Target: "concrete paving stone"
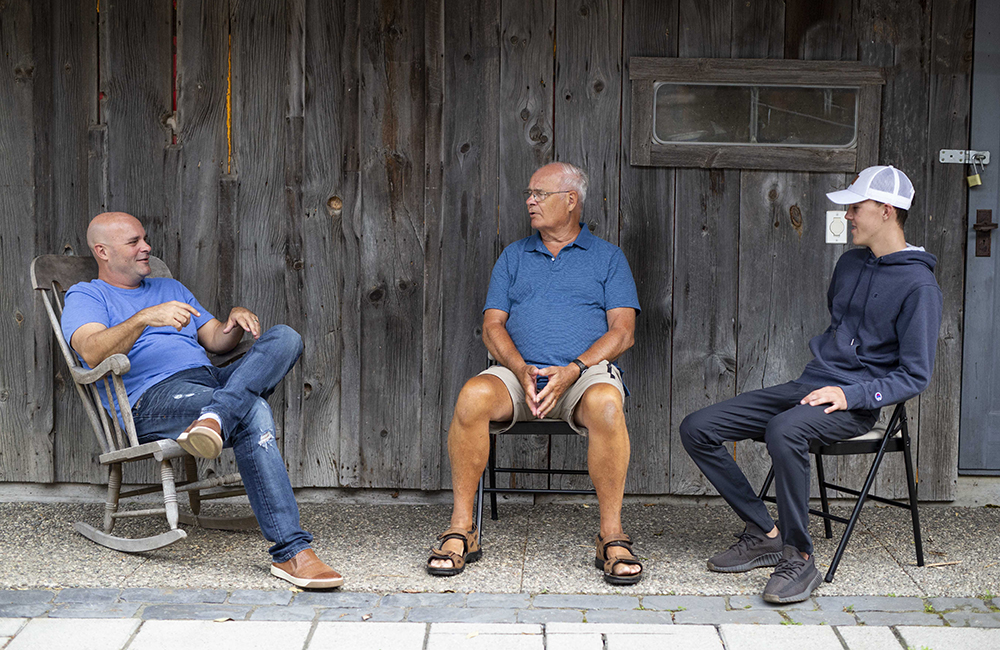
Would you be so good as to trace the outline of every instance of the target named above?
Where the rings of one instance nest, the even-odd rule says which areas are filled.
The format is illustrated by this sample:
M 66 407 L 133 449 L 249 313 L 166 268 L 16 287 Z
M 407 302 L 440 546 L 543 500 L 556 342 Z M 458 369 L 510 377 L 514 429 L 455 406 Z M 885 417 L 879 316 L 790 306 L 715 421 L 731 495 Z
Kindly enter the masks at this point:
M 381 605 L 391 607 L 463 607 L 466 602 L 466 594 L 462 593 L 393 593 L 382 597 Z
M 11 639 L 10 637 L 4 637 L 0 636 L 0 648 L 4 648 L 6 645 Z
M 7 646 L 5 650 L 31 650 L 65 648 L 76 650 L 121 650 L 142 622 L 136 619 L 107 620 L 59 619 L 40 618 L 30 621 L 13 639 Z
M 889 627 L 869 626 L 836 628 L 849 650 L 886 650 L 900 647 L 899 641 Z
M 475 633 L 480 634 L 501 635 L 505 634 L 514 635 L 543 635 L 543 629 L 542 625 L 516 624 L 446 623 L 438 623 L 432 625 L 430 629 L 431 633 L 450 634 L 457 634 L 461 635 Z
M 52 605 L 47 603 L 38 603 L 34 604 L 12 605 L 0 605 L 0 618 L 12 617 L 17 618 L 22 617 L 31 618 L 43 616 L 52 608 Z
M 827 611 L 818 610 L 816 611 L 790 611 L 786 612 L 786 616 L 794 622 L 804 625 L 857 626 L 857 619 L 853 614 L 845 612 Z
M 527 593 L 509 594 L 485 593 L 471 593 L 467 595 L 466 606 L 474 608 L 483 607 L 518 608 L 525 608 L 529 607 L 531 599 L 531 595 Z
M 971 612 L 988 613 L 992 611 L 988 605 L 983 600 L 976 598 L 961 598 L 937 597 L 928 599 L 929 603 L 935 611 L 942 612 L 957 610 L 963 610 Z
M 72 588 L 71 588 L 60 590 L 53 600 L 57 603 L 112 603 L 117 601 L 120 593 L 119 589 Z
M 229 618 L 235 621 L 244 621 L 251 609 L 249 606 L 235 606 L 200 604 L 195 605 L 183 604 L 157 604 L 148 606 L 143 610 L 142 618 L 146 620 L 212 620 L 224 618 Z
M 406 617 L 406 610 L 402 608 L 375 607 L 377 608 L 359 608 L 352 609 L 344 608 L 333 608 L 320 610 L 319 621 L 347 621 L 382 622 L 402 622 Z M 370 617 L 365 620 L 365 616 Z
M 380 597 L 378 594 L 349 592 L 321 591 L 295 593 L 293 605 L 344 608 L 355 608 L 374 607 L 378 605 Z
M 925 648 L 936 650 L 983 650 L 989 648 L 1000 648 L 1000 630 L 992 629 L 962 628 L 941 628 L 900 626 L 895 629 L 904 640 L 907 648 L 918 650 Z
M 648 610 L 662 610 L 677 611 L 692 610 L 721 612 L 726 610 L 726 601 L 724 597 L 718 596 L 644 596 L 642 600 L 642 606 Z
M 545 643 L 546 650 L 604 650 L 604 642 L 601 634 L 562 634 L 558 635 L 546 634 Z
M 235 590 L 229 594 L 228 604 L 237 605 L 289 605 L 294 594 L 291 590 L 274 591 L 256 590 Z
M 214 604 L 222 604 L 228 596 L 228 592 L 224 590 L 189 589 L 128 588 L 121 591 L 121 601 L 128 602 L 156 603 L 193 604 L 197 603 Z
M 300 606 L 289 605 L 285 606 L 264 606 L 256 608 L 251 614 L 249 620 L 254 621 L 311 621 L 315 619 L 317 614 L 316 608 L 308 606 Z
M 273 650 L 278 647 L 284 650 L 298 650 L 303 648 L 312 624 L 305 622 L 215 621 L 145 621 L 127 650 L 176 650 L 180 648 L 187 650 Z
M 545 650 L 544 637 L 540 635 L 498 635 L 471 633 L 463 635 L 434 633 L 433 628 L 427 639 L 426 650 Z
M 754 625 L 722 624 L 719 632 L 727 650 L 759 650 L 764 647 L 770 650 L 800 650 L 805 647 L 814 650 L 843 650 L 843 646 L 832 628 L 824 626 L 800 626 L 762 627 Z
M 956 627 L 970 627 L 993 628 L 1000 627 L 1000 613 L 985 613 L 971 612 L 964 610 L 949 612 L 942 615 L 949 625 Z
M 630 634 L 634 635 L 649 634 L 659 634 L 664 632 L 664 627 L 660 624 L 628 624 L 606 623 L 552 623 L 545 626 L 546 635 L 555 634 Z
M 650 624 L 667 625 L 673 625 L 672 613 L 668 611 L 646 610 L 587 610 L 586 615 L 586 623 L 593 623 Z
M 528 624 L 546 624 L 556 622 L 582 623 L 584 619 L 584 614 L 582 610 L 568 609 L 520 609 L 517 614 L 517 622 Z
M 53 618 L 129 618 L 134 616 L 142 605 L 138 603 L 119 603 L 86 602 L 82 603 L 70 603 L 58 604 L 47 614 Z
M 639 597 L 633 596 L 574 594 L 538 594 L 532 600 L 532 607 L 537 608 L 562 608 L 585 609 L 606 609 L 629 610 L 639 607 Z
M 0 636 L 7 637 L 13 636 L 30 620 L 26 618 L 0 618 Z
M 729 608 L 734 610 L 749 609 L 777 610 L 781 611 L 804 610 L 815 610 L 819 607 L 810 599 L 798 603 L 776 604 L 769 603 L 762 598 L 761 594 L 754 594 L 743 596 L 731 596 L 729 599 Z
M 908 625 L 913 626 L 940 626 L 945 624 L 942 618 L 937 614 L 922 612 L 857 612 L 856 616 L 863 625 L 888 626 Z
M 872 611 L 895 612 L 924 612 L 925 606 L 923 599 L 911 597 L 870 596 L 819 596 L 814 599 L 821 610 L 828 611 L 847 611 L 861 612 Z
M 410 623 L 318 622 L 307 650 L 422 650 L 428 627 L 424 624 Z
M 26 604 L 35 604 L 52 602 L 55 594 L 51 591 L 47 590 L 0 590 L 0 605 L 5 604 L 13 604 L 17 605 Z
M 776 624 L 781 624 L 784 620 L 778 611 L 752 610 L 735 610 L 719 612 L 715 611 L 692 609 L 694 610 L 679 611 L 674 613 L 674 624 L 765 624 L 769 625 Z
M 518 610 L 506 608 L 481 608 L 439 607 L 418 607 L 410 610 L 407 618 L 408 622 L 429 623 L 516 623 Z
M 723 650 L 723 643 L 714 626 L 688 626 L 680 627 L 674 626 L 659 629 L 656 633 L 644 634 L 622 633 L 606 633 L 606 650 L 662 650 L 666 648 L 682 648 L 686 650 Z

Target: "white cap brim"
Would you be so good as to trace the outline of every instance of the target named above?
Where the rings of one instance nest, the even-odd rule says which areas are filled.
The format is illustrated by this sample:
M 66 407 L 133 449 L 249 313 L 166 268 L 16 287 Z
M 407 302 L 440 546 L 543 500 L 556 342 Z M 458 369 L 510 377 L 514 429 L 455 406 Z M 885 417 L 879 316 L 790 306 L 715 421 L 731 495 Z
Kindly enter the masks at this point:
M 856 193 L 847 189 L 825 194 L 831 202 L 841 205 L 849 205 L 862 202 L 868 200 L 868 197 Z

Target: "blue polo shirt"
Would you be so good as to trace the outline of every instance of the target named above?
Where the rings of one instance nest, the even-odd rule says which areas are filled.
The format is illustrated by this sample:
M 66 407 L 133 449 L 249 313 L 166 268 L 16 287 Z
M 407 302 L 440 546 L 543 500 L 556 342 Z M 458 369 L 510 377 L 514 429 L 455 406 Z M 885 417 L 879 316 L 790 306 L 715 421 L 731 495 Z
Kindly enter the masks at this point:
M 555 258 L 551 255 L 537 232 L 506 247 L 494 266 L 484 309 L 499 309 L 509 314 L 506 329 L 526 363 L 539 367 L 564 366 L 583 353 L 608 331 L 607 310 L 628 307 L 640 311 L 635 283 L 625 256 L 619 248 L 593 235 L 584 223 L 582 229 L 574 242 L 565 246 Z

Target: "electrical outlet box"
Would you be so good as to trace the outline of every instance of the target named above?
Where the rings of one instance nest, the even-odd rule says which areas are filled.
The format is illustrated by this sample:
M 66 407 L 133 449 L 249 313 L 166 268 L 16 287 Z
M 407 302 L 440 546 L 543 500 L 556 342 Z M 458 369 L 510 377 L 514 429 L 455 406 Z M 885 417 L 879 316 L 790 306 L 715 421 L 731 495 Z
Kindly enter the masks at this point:
M 847 239 L 848 223 L 846 220 L 846 211 L 826 211 L 826 243 L 831 244 L 847 244 Z

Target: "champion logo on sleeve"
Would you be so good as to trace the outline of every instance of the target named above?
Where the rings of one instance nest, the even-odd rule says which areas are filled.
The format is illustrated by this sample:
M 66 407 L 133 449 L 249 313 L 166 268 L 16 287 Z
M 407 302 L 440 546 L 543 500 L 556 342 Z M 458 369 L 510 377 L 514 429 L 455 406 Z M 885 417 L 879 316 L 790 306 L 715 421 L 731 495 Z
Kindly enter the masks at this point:
M 883 397 L 881 393 L 880 392 L 876 392 L 874 396 L 877 402 L 878 401 L 882 401 Z

